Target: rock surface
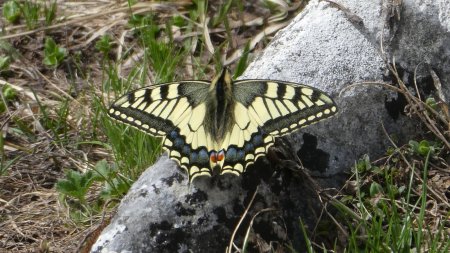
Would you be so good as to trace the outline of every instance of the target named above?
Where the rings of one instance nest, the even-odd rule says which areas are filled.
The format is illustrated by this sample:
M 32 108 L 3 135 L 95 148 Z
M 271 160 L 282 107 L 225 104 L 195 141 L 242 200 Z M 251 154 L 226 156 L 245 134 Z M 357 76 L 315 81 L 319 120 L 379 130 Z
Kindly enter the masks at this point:
M 242 78 L 269 78 L 309 84 L 325 91 L 335 98 L 340 111 L 337 116 L 289 136 L 280 146 L 287 150 L 293 145 L 291 156 L 297 152 L 303 164 L 314 175 L 320 176 L 322 187 L 338 186 L 343 178 L 340 173 L 347 171 L 360 156 L 367 153 L 374 157 L 384 152 L 388 143 L 382 124 L 388 133 L 396 135 L 398 141 L 407 141 L 415 132 L 414 126 L 403 113 L 404 100 L 400 97 L 375 85 L 361 85 L 346 89 L 350 84 L 366 81 L 392 82 L 387 63 L 395 56 L 397 66 L 405 82 L 411 84 L 416 66 L 419 89 L 427 93 L 433 87 L 429 70 L 433 69 L 441 79 L 444 92 L 449 97 L 450 59 L 450 3 L 446 0 L 403 0 L 402 6 L 395 6 L 390 0 L 335 0 L 334 2 L 313 0 L 293 22 L 276 36 L 263 53 L 253 61 Z M 251 245 L 267 246 L 269 242 L 291 243 L 296 249 L 302 250 L 302 235 L 299 228 L 300 217 L 312 229 L 320 208 L 320 203 L 316 195 L 316 186 L 306 174 L 288 170 L 275 170 L 262 158 L 241 177 L 227 176 L 197 179 L 188 187 L 186 174 L 179 171 L 174 163 L 164 156 L 143 174 L 123 200 L 111 224 L 105 229 L 92 249 L 93 252 L 223 252 L 229 243 L 232 234 L 251 199 L 255 197 L 248 214 L 236 234 L 235 243 L 240 247 L 251 218 L 255 216 L 250 239 Z

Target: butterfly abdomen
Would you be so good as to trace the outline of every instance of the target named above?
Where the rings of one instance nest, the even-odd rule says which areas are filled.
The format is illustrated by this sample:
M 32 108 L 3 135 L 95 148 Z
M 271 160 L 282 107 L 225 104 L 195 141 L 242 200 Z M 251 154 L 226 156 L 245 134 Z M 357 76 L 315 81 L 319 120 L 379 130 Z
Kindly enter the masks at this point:
M 205 118 L 205 128 L 215 140 L 219 145 L 223 140 L 227 132 L 229 132 L 233 124 L 234 120 L 233 113 L 234 103 L 232 99 L 232 81 L 228 71 L 224 70 L 211 84 L 210 92 L 210 96 L 208 97 L 207 104 L 208 109 Z

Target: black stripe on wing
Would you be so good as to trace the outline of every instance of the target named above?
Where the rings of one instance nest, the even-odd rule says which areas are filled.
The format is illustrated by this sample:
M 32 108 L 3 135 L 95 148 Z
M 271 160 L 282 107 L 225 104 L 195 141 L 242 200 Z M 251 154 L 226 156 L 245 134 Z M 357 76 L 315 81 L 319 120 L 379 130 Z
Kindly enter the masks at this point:
M 184 81 L 179 83 L 170 83 L 147 87 L 135 90 L 123 96 L 112 104 L 108 112 L 109 116 L 115 119 L 130 125 L 152 135 L 160 137 L 165 135 L 176 128 L 176 124 L 174 122 L 175 118 L 171 118 L 172 115 L 188 106 L 194 107 L 203 102 L 207 96 L 210 83 L 201 81 Z M 187 106 L 181 106 L 181 101 Z
M 293 83 L 269 80 L 243 80 L 234 82 L 233 92 L 235 100 L 254 112 L 255 118 L 262 130 L 267 133 L 274 136 L 278 136 L 286 134 L 329 117 L 336 113 L 337 109 L 333 100 L 327 95 L 319 90 L 309 86 Z

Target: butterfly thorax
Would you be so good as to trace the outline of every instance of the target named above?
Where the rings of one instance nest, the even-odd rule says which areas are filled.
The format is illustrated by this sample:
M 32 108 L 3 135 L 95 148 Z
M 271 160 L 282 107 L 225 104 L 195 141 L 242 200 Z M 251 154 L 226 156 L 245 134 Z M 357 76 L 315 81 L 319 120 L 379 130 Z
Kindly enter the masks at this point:
M 225 136 L 231 129 L 233 125 L 234 120 L 232 111 L 234 106 L 234 103 L 232 97 L 232 81 L 231 76 L 228 69 L 224 69 L 221 74 L 216 77 L 213 81 L 209 90 L 210 94 L 207 101 L 207 109 L 205 117 L 205 130 L 215 139 L 216 143 L 220 145 L 223 140 Z

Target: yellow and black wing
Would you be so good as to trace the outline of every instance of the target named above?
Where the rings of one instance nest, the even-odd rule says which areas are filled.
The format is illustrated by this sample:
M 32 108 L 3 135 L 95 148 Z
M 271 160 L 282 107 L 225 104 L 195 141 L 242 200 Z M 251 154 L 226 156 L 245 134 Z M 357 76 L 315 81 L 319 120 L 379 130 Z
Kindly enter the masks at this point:
M 152 86 L 135 90 L 120 98 L 110 107 L 109 114 L 112 118 L 128 124 L 154 136 L 163 137 L 163 147 L 168 153 L 170 158 L 178 162 L 181 167 L 187 170 L 191 182 L 196 177 L 202 175 L 212 175 L 214 167 L 219 167 L 221 174 L 227 173 L 240 174 L 259 157 L 264 156 L 269 148 L 274 142 L 275 137 L 284 135 L 303 127 L 329 117 L 336 113 L 337 109 L 335 104 L 331 98 L 320 90 L 304 85 L 294 83 L 270 80 L 248 80 L 232 81 L 230 73 L 226 69 L 211 82 L 201 81 L 183 81 Z
M 108 112 L 110 117 L 125 123 L 141 130 L 156 137 L 163 137 L 163 149 L 167 151 L 170 158 L 174 160 L 183 168 L 187 170 L 191 180 L 198 175 L 211 175 L 211 171 L 209 159 L 209 154 L 214 144 L 214 140 L 204 128 L 204 120 L 207 107 L 205 103 L 209 94 L 210 82 L 202 81 L 183 81 L 181 82 L 164 84 L 142 88 L 131 92 L 125 95 L 112 104 Z
M 335 103 L 330 97 L 321 91 L 309 86 L 294 83 L 270 80 L 243 80 L 234 82 L 232 88 L 232 92 L 235 103 L 233 112 L 234 124 L 233 129 L 228 132 L 221 146 L 225 151 L 225 160 L 222 169 L 222 173 L 230 173 L 239 174 L 243 172 L 247 166 L 253 163 L 258 157 L 263 156 L 267 153 L 269 147 L 274 144 L 274 138 L 280 136 L 290 133 L 301 128 L 312 124 L 335 114 L 337 110 Z

